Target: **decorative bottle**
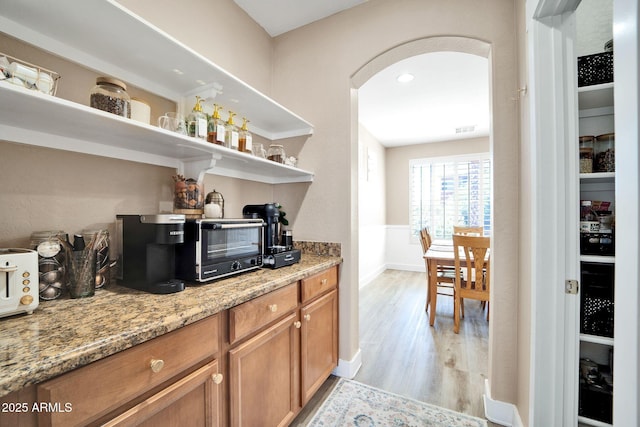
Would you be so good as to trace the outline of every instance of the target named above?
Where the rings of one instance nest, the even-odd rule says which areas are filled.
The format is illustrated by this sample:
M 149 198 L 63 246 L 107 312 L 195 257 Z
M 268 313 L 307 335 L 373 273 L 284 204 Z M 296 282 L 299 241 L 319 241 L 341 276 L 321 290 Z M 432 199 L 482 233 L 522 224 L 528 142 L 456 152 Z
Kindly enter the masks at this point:
M 236 150 L 238 149 L 239 139 L 238 130 L 237 126 L 233 123 L 233 117 L 236 114 L 229 110 L 229 117 L 225 127 L 225 146 L 232 149 Z
M 204 100 L 198 96 L 196 96 L 196 103 L 193 108 L 187 119 L 188 125 L 188 135 L 194 137 L 206 139 L 207 135 L 207 118 L 205 114 L 202 109 L 201 102 Z
M 238 151 L 245 152 L 251 154 L 252 152 L 252 136 L 247 127 L 248 121 L 246 118 L 243 118 L 243 123 L 241 128 L 239 132 L 239 140 Z
M 207 141 L 213 143 L 224 146 L 225 144 L 225 122 L 220 118 L 219 113 L 221 108 L 218 104 L 214 104 L 214 109 L 213 114 L 210 119 L 208 123 L 207 134 Z

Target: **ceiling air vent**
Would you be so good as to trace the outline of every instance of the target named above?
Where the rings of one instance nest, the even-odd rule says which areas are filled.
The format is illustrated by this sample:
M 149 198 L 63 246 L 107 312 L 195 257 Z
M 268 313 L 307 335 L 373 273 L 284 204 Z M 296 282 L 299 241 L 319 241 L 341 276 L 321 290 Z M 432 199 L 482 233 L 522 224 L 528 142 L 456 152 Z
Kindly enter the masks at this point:
M 475 130 L 475 125 L 468 125 L 470 126 L 465 126 L 457 127 L 456 130 L 456 134 L 472 132 Z

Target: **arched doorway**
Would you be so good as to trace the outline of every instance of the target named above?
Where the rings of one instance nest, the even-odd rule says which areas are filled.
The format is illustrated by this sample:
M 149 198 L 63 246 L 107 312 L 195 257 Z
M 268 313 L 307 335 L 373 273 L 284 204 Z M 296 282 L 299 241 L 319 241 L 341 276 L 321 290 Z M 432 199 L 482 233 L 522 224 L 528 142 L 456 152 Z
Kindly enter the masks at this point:
M 493 193 L 494 207 L 492 211 L 492 231 L 498 226 L 498 233 L 493 232 L 493 260 L 499 259 L 492 266 L 492 302 L 492 321 L 490 326 L 489 355 L 489 381 L 507 389 L 515 384 L 515 378 L 506 378 L 500 369 L 494 369 L 504 361 L 510 361 L 514 359 L 516 335 L 512 324 L 507 326 L 501 322 L 515 318 L 517 308 L 512 302 L 516 300 L 517 289 L 515 285 L 517 276 L 517 239 L 518 219 L 516 215 L 506 216 L 507 211 L 516 212 L 517 200 L 514 194 L 517 189 L 517 168 L 512 163 L 518 142 L 511 133 L 507 139 L 506 133 L 502 131 L 496 136 L 493 130 L 498 129 L 491 122 L 490 153 L 494 160 L 493 172 L 494 180 Z M 472 38 L 446 36 L 420 39 L 397 46 L 375 57 L 352 75 L 352 112 L 357 112 L 357 90 L 375 74 L 392 64 L 415 55 L 437 52 L 459 52 L 488 58 L 491 104 L 492 110 L 499 106 L 502 112 L 511 105 L 503 99 L 497 104 L 492 71 L 491 44 Z M 358 129 L 357 113 L 354 113 L 351 120 L 352 134 L 357 133 L 354 129 Z M 495 351 L 505 345 L 513 346 L 507 353 Z M 500 115 L 492 111 L 492 119 Z M 511 303 L 502 305 L 499 301 L 506 301 Z M 352 139 L 352 152 L 355 156 L 353 145 Z M 357 194 L 358 189 L 351 189 Z

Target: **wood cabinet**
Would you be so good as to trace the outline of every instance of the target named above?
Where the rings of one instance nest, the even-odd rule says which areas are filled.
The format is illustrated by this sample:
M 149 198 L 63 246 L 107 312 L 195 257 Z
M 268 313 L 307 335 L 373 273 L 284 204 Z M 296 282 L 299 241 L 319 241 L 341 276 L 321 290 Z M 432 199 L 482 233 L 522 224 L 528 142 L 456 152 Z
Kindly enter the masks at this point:
M 299 409 L 299 374 L 298 370 L 299 350 L 299 336 L 297 327 L 297 313 L 291 313 L 282 320 L 235 348 L 229 351 L 230 409 L 230 426 L 287 426 Z
M 219 375 L 217 363 L 213 362 L 186 376 L 205 361 L 213 359 L 219 349 L 219 317 L 216 315 L 70 372 L 40 384 L 37 388 L 37 402 L 59 403 L 65 410 L 40 412 L 37 424 L 44 426 L 82 425 L 105 421 L 126 411 L 147 394 L 154 394 L 135 407 L 121 422 L 127 425 L 126 418 L 133 419 L 151 417 L 164 407 L 202 407 L 208 409 L 200 415 L 210 417 L 204 425 L 212 425 L 216 414 L 212 413 L 220 402 L 205 400 L 211 398 L 218 398 L 217 393 L 212 392 L 207 377 Z M 66 411 L 66 404 L 71 406 Z M 201 384 L 203 389 L 197 390 Z
M 81 425 L 132 426 L 257 426 L 288 426 L 338 364 L 338 270 L 336 266 L 243 303 L 205 319 L 44 382 L 7 395 L 0 402 L 28 404 L 28 409 L 39 402 L 59 406 L 60 410 L 37 412 L 29 410 L 0 417 L 0 426 L 58 426 Z
M 305 306 L 301 310 L 301 375 L 302 407 L 306 404 L 315 393 L 337 365 L 338 359 L 338 303 L 337 290 L 334 290 Z
M 103 424 L 104 427 L 146 426 L 151 427 L 176 426 L 181 425 L 197 427 L 216 427 L 222 425 L 220 421 L 219 389 L 218 385 L 222 382 L 223 376 L 219 371 L 218 361 L 214 360 L 201 368 L 179 380 L 117 417 Z
M 230 342 L 240 342 L 229 350 L 230 420 L 232 426 L 286 426 L 315 393 L 337 365 L 338 357 L 338 268 L 333 267 L 301 281 L 233 308 L 229 312 L 229 332 Z M 259 331 L 251 336 L 248 331 Z M 294 294 L 296 303 L 292 305 Z M 300 298 L 298 303 L 298 285 Z

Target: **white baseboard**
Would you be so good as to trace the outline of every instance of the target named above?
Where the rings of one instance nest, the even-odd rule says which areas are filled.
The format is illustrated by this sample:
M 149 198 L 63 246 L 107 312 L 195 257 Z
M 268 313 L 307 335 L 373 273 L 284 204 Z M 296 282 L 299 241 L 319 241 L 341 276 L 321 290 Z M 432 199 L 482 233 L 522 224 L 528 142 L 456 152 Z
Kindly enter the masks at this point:
M 349 361 L 341 359 L 338 360 L 338 366 L 333 370 L 332 374 L 336 376 L 345 378 L 349 379 L 353 379 L 362 365 L 362 360 L 361 351 L 359 348 L 358 350 L 351 360 Z
M 403 271 L 424 272 L 426 273 L 425 267 L 424 265 L 404 264 L 396 263 L 392 263 L 394 264 L 386 264 L 386 269 L 400 270 Z
M 516 406 L 512 404 L 492 399 L 491 396 L 489 383 L 488 379 L 485 379 L 485 391 L 483 396 L 485 413 L 485 417 L 490 421 L 494 423 L 509 427 L 524 427 Z

